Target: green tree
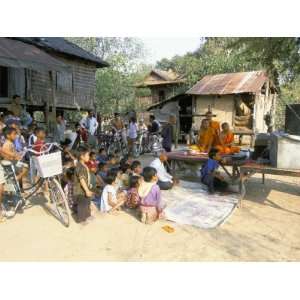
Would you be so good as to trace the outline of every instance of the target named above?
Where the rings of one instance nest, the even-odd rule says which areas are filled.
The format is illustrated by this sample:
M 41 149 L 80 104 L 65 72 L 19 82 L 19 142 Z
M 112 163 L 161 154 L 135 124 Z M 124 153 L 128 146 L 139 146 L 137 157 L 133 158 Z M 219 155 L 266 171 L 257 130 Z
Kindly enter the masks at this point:
M 291 37 L 287 38 L 273 38 L 267 37 L 265 38 L 210 38 L 202 39 L 198 48 L 195 52 L 180 56 L 176 56 L 171 59 L 163 59 L 157 63 L 157 67 L 166 70 L 170 68 L 175 70 L 187 78 L 187 88 L 191 86 L 206 75 L 211 74 L 234 72 L 257 70 L 266 70 L 278 88 L 279 94 L 276 116 L 276 127 L 283 127 L 285 110 L 285 103 L 300 102 L 300 92 L 299 88 L 300 82 L 300 39 Z
M 110 114 L 116 111 L 122 112 L 135 107 L 135 84 L 138 79 L 143 77 L 150 68 L 142 63 L 146 53 L 143 43 L 139 39 L 126 37 L 125 38 L 111 37 L 89 37 L 87 38 L 69 38 L 72 42 L 103 59 L 109 63 L 110 67 L 96 70 L 96 102 L 97 110 L 103 114 Z
M 251 61 L 258 65 L 261 65 L 269 74 L 277 85 L 288 82 L 292 82 L 300 73 L 300 39 L 293 37 L 263 37 L 258 38 L 236 38 L 226 45 L 230 49 L 235 49 L 241 52 L 244 57 L 247 61 Z

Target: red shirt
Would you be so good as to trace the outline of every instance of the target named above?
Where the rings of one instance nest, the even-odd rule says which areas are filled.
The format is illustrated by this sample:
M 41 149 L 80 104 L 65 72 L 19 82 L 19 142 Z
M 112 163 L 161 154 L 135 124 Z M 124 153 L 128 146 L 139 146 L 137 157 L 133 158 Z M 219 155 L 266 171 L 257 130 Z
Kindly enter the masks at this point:
M 98 162 L 95 160 L 89 160 L 86 164 L 86 165 L 89 169 L 93 169 L 94 167 L 94 169 L 98 167 Z
M 47 149 L 43 149 L 45 144 L 45 141 L 41 140 L 37 140 L 34 144 L 33 146 L 33 150 L 37 152 L 42 152 L 42 150 L 46 150 Z

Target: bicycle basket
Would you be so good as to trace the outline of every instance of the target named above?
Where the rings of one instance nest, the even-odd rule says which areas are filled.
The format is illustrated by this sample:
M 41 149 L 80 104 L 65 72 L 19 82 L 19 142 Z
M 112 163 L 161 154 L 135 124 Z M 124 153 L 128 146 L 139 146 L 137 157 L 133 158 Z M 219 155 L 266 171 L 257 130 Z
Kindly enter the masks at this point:
M 59 152 L 56 152 L 39 156 L 35 157 L 34 156 L 35 163 L 38 173 L 39 177 L 46 178 L 61 174 L 62 174 L 63 169 L 62 168 L 62 158 L 60 150 Z

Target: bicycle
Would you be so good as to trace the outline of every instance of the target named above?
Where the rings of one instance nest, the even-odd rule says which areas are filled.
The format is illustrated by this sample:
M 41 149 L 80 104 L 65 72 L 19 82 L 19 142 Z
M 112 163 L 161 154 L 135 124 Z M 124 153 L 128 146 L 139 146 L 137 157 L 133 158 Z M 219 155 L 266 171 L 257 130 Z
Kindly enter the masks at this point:
M 12 217 L 20 210 L 29 206 L 28 202 L 31 197 L 35 195 L 42 186 L 46 186 L 49 192 L 50 203 L 53 204 L 55 209 L 51 211 L 55 216 L 64 226 L 68 227 L 70 223 L 70 214 L 67 201 L 61 185 L 60 185 L 58 176 L 62 173 L 62 168 L 61 151 L 51 152 L 54 147 L 60 149 L 59 145 L 55 143 L 48 143 L 50 144 L 45 144 L 46 150 L 38 152 L 28 148 L 24 151 L 21 159 L 15 165 L 10 161 L 4 160 L 0 162 L 4 170 L 7 190 L 6 195 L 3 200 L 3 208 L 5 215 Z M 35 165 L 39 177 L 38 180 L 27 188 L 21 188 L 17 179 L 16 169 L 15 166 L 24 164 L 21 162 L 27 152 L 33 155 L 32 160 Z M 13 197 L 8 197 L 10 192 Z
M 138 132 L 138 135 L 136 143 L 136 154 L 137 156 L 142 155 L 146 153 L 152 152 L 151 151 L 150 147 L 149 149 L 148 136 L 148 131 L 146 130 L 142 130 Z
M 112 137 L 107 150 L 107 153 L 109 156 L 117 154 L 122 154 L 120 155 L 124 156 L 128 155 L 128 152 L 127 143 L 124 142 L 124 138 L 121 131 L 117 131 Z

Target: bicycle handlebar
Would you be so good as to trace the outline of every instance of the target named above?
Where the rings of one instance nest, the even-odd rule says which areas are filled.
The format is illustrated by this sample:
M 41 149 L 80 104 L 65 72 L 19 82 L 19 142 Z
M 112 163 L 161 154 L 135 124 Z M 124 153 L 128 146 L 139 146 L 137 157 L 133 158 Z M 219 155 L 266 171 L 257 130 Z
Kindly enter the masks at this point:
M 43 148 L 47 146 L 49 147 L 46 150 L 42 151 L 36 151 L 31 148 L 24 148 L 24 151 L 22 157 L 24 157 L 27 152 L 34 153 L 32 154 L 38 155 L 42 155 L 47 153 L 51 151 L 51 149 L 55 146 L 61 150 L 62 150 L 62 149 L 58 143 L 47 143 L 42 146 L 42 148 Z

